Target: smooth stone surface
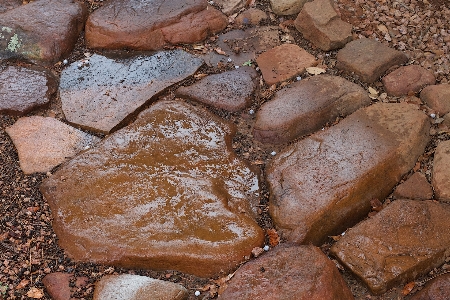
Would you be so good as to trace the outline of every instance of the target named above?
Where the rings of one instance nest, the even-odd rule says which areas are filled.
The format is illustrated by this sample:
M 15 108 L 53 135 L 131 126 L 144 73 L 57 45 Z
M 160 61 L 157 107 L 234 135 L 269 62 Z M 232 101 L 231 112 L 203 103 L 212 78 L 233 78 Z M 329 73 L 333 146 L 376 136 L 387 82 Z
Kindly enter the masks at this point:
M 244 0 L 214 0 L 214 3 L 219 5 L 222 7 L 221 11 L 226 14 L 229 15 L 238 11 L 244 7 L 248 1 Z
M 127 118 L 132 116 L 134 112 L 147 102 L 155 95 L 172 85 L 195 73 L 199 67 L 203 64 L 203 60 L 181 50 L 159 52 L 153 55 L 120 60 L 115 60 L 95 54 L 89 60 L 88 64 L 78 67 L 81 62 L 75 62 L 62 71 L 60 83 L 60 94 L 63 110 L 68 122 L 75 124 L 87 129 L 107 134 L 127 121 Z
M 386 91 L 388 95 L 395 96 L 401 96 L 410 95 L 414 94 L 418 92 L 424 87 L 428 85 L 434 85 L 436 81 L 434 74 L 430 71 L 420 66 L 416 65 L 409 65 L 400 67 L 394 71 L 383 77 L 382 81 Z
M 110 0 L 90 15 L 86 23 L 86 43 L 88 47 L 93 48 L 115 49 L 126 48 L 136 50 L 161 50 L 164 46 L 185 43 L 192 43 L 201 41 L 209 35 L 223 30 L 228 24 L 228 19 L 223 13 L 207 5 L 207 1 L 201 0 L 186 0 L 181 2 L 177 0 Z
M 84 25 L 87 15 L 87 11 L 84 5 L 78 2 L 71 0 L 38 0 L 7 11 L 0 16 L 0 59 L 17 58 L 24 58 L 39 64 L 52 65 L 71 52 Z
M 291 78 L 298 74 L 303 73 L 307 67 L 311 67 L 317 65 L 315 57 L 299 46 L 292 44 L 282 44 L 259 55 L 256 60 L 265 81 L 269 85 L 275 84 Z
M 48 117 L 32 116 L 21 118 L 10 127 L 5 129 L 8 134 L 11 138 L 18 152 L 20 167 L 25 174 L 31 174 L 37 172 L 48 172 L 61 163 L 74 156 L 87 147 L 90 147 L 99 141 L 99 138 L 83 132 L 64 123 L 56 119 Z
M 397 199 L 408 199 L 423 200 L 432 199 L 433 195 L 433 191 L 432 187 L 423 174 L 419 172 L 416 172 L 409 178 L 403 183 L 398 186 L 395 190 L 393 194 Z
M 442 116 L 450 112 L 450 84 L 441 84 L 437 85 L 431 85 L 426 87 L 421 91 L 420 95 L 420 99 L 425 102 L 428 106 L 437 112 Z
M 327 299 L 339 300 L 354 299 L 350 290 L 343 279 L 335 265 L 328 257 L 323 254 L 319 248 L 310 245 L 308 246 L 298 246 L 290 247 L 280 246 L 266 254 L 241 266 L 230 281 L 227 287 L 218 299 L 238 299 L 243 300 L 266 299 L 322 300 Z
M 352 40 L 352 25 L 341 20 L 338 14 L 334 8 L 331 0 L 313 0 L 315 1 L 305 3 L 301 11 L 297 17 L 294 24 L 297 30 L 301 32 L 304 38 L 310 41 L 319 48 L 325 51 L 341 48 L 346 44 Z
M 404 53 L 388 47 L 377 41 L 371 39 L 363 38 L 364 39 L 355 40 L 346 44 L 346 46 L 338 52 L 336 67 L 348 73 L 354 72 L 361 80 L 368 83 L 372 83 L 379 79 L 388 69 L 396 65 L 401 65 L 407 62 L 408 58 Z
M 294 83 L 277 92 L 272 100 L 264 103 L 258 111 L 256 117 L 253 134 L 256 139 L 264 143 L 271 143 L 276 144 L 289 142 L 301 136 L 312 133 L 320 129 L 328 122 L 332 122 L 339 116 L 347 116 L 363 106 L 369 105 L 371 101 L 366 92 L 363 88 L 340 77 L 328 75 L 317 75 Z
M 269 18 L 266 12 L 262 11 L 263 10 L 253 8 L 249 8 L 237 16 L 235 20 L 236 24 L 241 25 L 259 25 L 261 21 L 263 21 Z
M 331 249 L 331 253 L 337 257 L 343 264 L 364 281 L 374 294 L 381 294 L 397 284 L 403 284 L 413 280 L 418 277 L 424 275 L 434 268 L 442 264 L 450 254 L 450 205 L 432 201 L 396 200 L 373 217 L 361 223 L 349 230 Z
M 51 273 L 46 275 L 42 280 L 47 292 L 51 297 L 52 300 L 67 300 L 71 299 L 71 295 L 70 280 L 73 276 L 73 274 L 57 272 L 55 273 Z
M 23 1 L 21 0 L 2 0 L 0 3 L 0 13 L 6 12 L 8 10 L 13 9 L 22 5 Z
M 10 66 L 4 69 L 0 68 L 0 113 L 3 113 L 15 115 L 22 115 L 27 113 L 38 107 L 44 106 L 48 104 L 52 95 L 57 91 L 57 79 L 44 69 L 32 69 L 21 67 Z
M 450 141 L 441 141 L 437 146 L 435 151 L 433 165 L 432 184 L 435 191 L 435 195 L 436 199 L 443 201 L 450 202 Z
M 319 246 L 329 236 L 338 234 L 357 223 L 367 215 L 371 208 L 370 199 L 383 199 L 389 195 L 400 178 L 414 166 L 418 158 L 423 152 L 429 140 L 430 125 L 426 115 L 409 104 L 388 104 L 380 103 L 359 110 L 325 131 L 314 134 L 286 148 L 275 157 L 266 170 L 271 194 L 269 211 L 278 230 L 287 241 L 305 244 L 312 243 Z
M 182 97 L 192 98 L 207 105 L 217 108 L 235 112 L 247 107 L 257 86 L 256 78 L 258 77 L 258 73 L 251 67 L 242 67 L 238 69 L 208 76 L 190 86 L 185 87 L 181 87 L 176 90 L 176 95 Z
M 167 281 L 159 280 L 143 276 L 124 274 L 122 275 L 108 275 L 103 277 L 97 282 L 93 298 L 95 300 L 110 300 L 114 299 L 127 300 L 184 300 L 188 298 L 188 290 L 181 285 Z
M 203 277 L 209 277 L 235 268 L 254 247 L 260 247 L 264 240 L 264 233 L 254 220 L 259 202 L 258 178 L 247 165 L 239 160 L 231 149 L 232 127 L 211 113 L 178 100 L 157 102 L 148 109 L 140 113 L 136 121 L 130 125 L 105 138 L 98 146 L 74 158 L 41 184 L 41 191 L 51 207 L 54 218 L 53 226 L 61 245 L 69 256 L 76 260 L 115 265 L 129 268 L 163 270 L 173 269 Z
M 299 13 L 304 5 L 308 0 L 270 0 L 271 7 L 274 13 L 278 15 L 291 15 Z
M 411 297 L 411 300 L 448 300 L 450 293 L 450 274 L 444 274 L 432 280 L 426 285 L 424 289 L 420 290 L 418 293 Z

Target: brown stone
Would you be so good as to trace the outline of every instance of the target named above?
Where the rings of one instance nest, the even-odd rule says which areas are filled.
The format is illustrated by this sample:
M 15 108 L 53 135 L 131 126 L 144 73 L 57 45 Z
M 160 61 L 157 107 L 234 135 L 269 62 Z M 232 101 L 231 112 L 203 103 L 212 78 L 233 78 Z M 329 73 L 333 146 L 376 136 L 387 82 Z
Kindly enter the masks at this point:
M 319 248 L 309 245 L 310 246 L 288 247 L 280 246 L 255 260 L 251 261 L 240 267 L 229 282 L 227 287 L 218 299 L 238 299 L 243 300 L 266 299 L 325 300 L 326 299 L 341 300 L 354 299 L 352 294 L 333 262 L 324 255 Z
M 63 57 L 68 55 L 72 50 L 84 25 L 87 15 L 87 11 L 84 5 L 76 1 L 70 0 L 40 0 L 29 3 L 7 11 L 1 15 L 0 22 L 0 59 L 15 58 L 24 58 L 40 64 L 51 65 L 55 63 Z
M 25 174 L 29 174 L 37 172 L 48 172 L 58 165 L 99 141 L 99 138 L 83 132 L 63 123 L 56 119 L 48 117 L 33 116 L 20 118 L 15 124 L 5 129 L 13 141 L 18 153 L 20 167 Z
M 270 0 L 271 7 L 275 14 L 280 15 L 291 15 L 299 13 L 304 5 L 308 0 Z
M 434 74 L 430 71 L 420 66 L 414 65 L 409 65 L 407 66 L 403 66 L 399 68 L 385 76 L 382 80 L 384 86 L 387 93 L 392 96 L 402 96 L 414 94 L 419 92 L 422 88 L 426 86 L 435 84 L 435 78 Z
M 95 48 L 115 49 L 126 48 L 137 50 L 158 50 L 170 44 L 189 43 L 199 42 L 209 35 L 223 30 L 228 24 L 227 17 L 219 11 L 207 5 L 207 1 L 199 0 L 188 0 L 181 3 L 176 0 L 152 0 L 148 1 L 132 0 L 113 0 L 108 2 L 89 16 L 86 25 L 86 43 L 88 47 Z
M 251 67 L 241 67 L 239 69 L 208 76 L 190 86 L 185 87 L 181 87 L 176 90 L 176 96 L 192 98 L 207 105 L 217 108 L 235 112 L 247 107 L 257 86 L 256 78 L 258 77 L 258 73 Z
M 231 146 L 232 127 L 207 110 L 178 101 L 159 101 L 139 114 L 135 122 L 107 137 L 95 147 L 75 157 L 42 183 L 41 190 L 53 213 L 53 226 L 62 247 L 69 256 L 76 260 L 115 265 L 130 268 L 163 270 L 172 269 L 204 277 L 209 277 L 235 268 L 254 247 L 261 246 L 264 240 L 264 233 L 254 220 L 259 202 L 258 178 L 245 163 L 238 160 Z
M 428 106 L 437 112 L 442 116 L 450 112 L 450 84 L 440 84 L 438 85 L 431 85 L 424 88 L 420 94 L 421 100 L 425 102 Z
M 406 63 L 408 60 L 407 56 L 401 52 L 388 47 L 379 42 L 372 39 L 362 38 L 364 39 L 355 40 L 346 44 L 346 46 L 338 52 L 336 67 L 348 73 L 353 73 L 358 76 L 363 82 L 372 83 L 379 79 L 388 69 L 396 65 L 400 65 Z
M 450 141 L 443 141 L 438 144 L 435 151 L 433 165 L 432 184 L 435 190 L 435 195 L 436 199 L 443 201 L 450 202 Z
M 410 199 L 423 200 L 432 199 L 433 195 L 433 190 L 430 184 L 422 173 L 416 172 L 409 178 L 403 183 L 398 186 L 395 190 L 393 194 L 397 199 L 403 198 L 406 199 Z
M 293 83 L 282 90 L 276 93 L 273 99 L 263 104 L 256 114 L 256 119 L 253 134 L 256 139 L 264 143 L 271 143 L 276 144 L 289 142 L 301 136 L 312 133 L 321 128 L 328 122 L 334 122 L 336 117 L 349 115 L 361 107 L 370 104 L 370 99 L 363 88 L 340 77 L 328 75 L 319 75 L 299 81 Z
M 268 19 L 268 17 L 267 13 L 261 10 L 253 8 L 251 8 L 246 10 L 237 16 L 235 22 L 239 25 L 259 25 L 261 21 Z
M 362 220 L 371 209 L 370 200 L 375 198 L 382 199 L 389 195 L 401 177 L 413 167 L 429 140 L 430 125 L 426 115 L 409 104 L 391 104 L 379 103 L 359 110 L 325 131 L 314 134 L 286 148 L 276 156 L 267 168 L 267 177 L 271 193 L 269 211 L 277 228 L 288 241 L 299 243 L 320 245 L 328 236 L 338 234 Z
M 73 276 L 73 274 L 63 273 L 58 272 L 54 273 L 47 274 L 42 280 L 42 284 L 43 283 L 48 293 L 53 300 L 70 300 L 71 295 L 70 280 Z
M 429 282 L 424 288 L 411 298 L 411 300 L 448 300 L 450 293 L 450 274 L 446 274 L 437 277 Z
M 263 53 L 257 57 L 256 61 L 262 73 L 264 80 L 269 85 L 275 84 L 291 78 L 298 74 L 303 73 L 307 67 L 311 67 L 317 65 L 317 62 L 313 55 L 310 54 L 305 50 L 294 44 L 283 44 Z
M 0 13 L 6 12 L 8 10 L 13 9 L 22 5 L 23 1 L 21 0 L 2 0 L 0 3 Z
M 295 26 L 302 34 L 304 38 L 310 41 L 319 48 L 325 51 L 341 48 L 347 43 L 352 40 L 352 25 L 346 22 L 342 21 L 334 8 L 331 0 L 313 0 L 315 1 L 305 3 L 301 11 L 295 21 Z
M 364 281 L 374 294 L 380 294 L 385 292 L 393 286 L 411 281 L 420 276 L 424 275 L 434 268 L 442 264 L 450 254 L 450 205 L 432 201 L 396 200 L 373 217 L 359 224 L 348 231 L 331 249 L 331 253 L 337 257 L 343 264 Z
M 237 12 L 244 7 L 247 3 L 247 1 L 245 0 L 214 0 L 214 3 L 217 4 L 222 7 L 221 11 L 226 14 L 228 15 L 232 15 L 230 14 Z

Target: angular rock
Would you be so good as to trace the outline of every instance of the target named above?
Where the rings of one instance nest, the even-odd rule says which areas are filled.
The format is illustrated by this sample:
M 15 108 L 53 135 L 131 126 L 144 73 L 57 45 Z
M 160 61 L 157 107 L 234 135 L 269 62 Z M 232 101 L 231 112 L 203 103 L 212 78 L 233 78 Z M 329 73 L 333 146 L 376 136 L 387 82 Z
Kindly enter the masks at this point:
M 242 300 L 265 299 L 283 299 L 316 300 L 333 299 L 337 300 L 354 299 L 351 292 L 339 272 L 334 263 L 325 256 L 318 247 L 310 246 L 304 246 L 278 247 L 266 254 L 240 267 L 229 282 L 227 287 L 218 299 L 238 299 Z
M 53 300 L 69 300 L 71 297 L 70 279 L 73 278 L 73 274 L 63 273 L 58 272 L 52 273 L 46 275 L 42 280 L 42 282 L 45 286 L 46 290 Z
M 397 199 L 408 199 L 423 200 L 432 199 L 433 195 L 433 190 L 430 184 L 422 173 L 416 172 L 409 178 L 403 183 L 398 186 L 395 190 L 393 194 Z
M 243 67 L 238 69 L 218 74 L 208 76 L 200 81 L 186 87 L 180 87 L 176 92 L 176 96 L 192 98 L 207 105 L 217 108 L 235 112 L 247 107 L 257 86 L 256 78 L 258 77 L 258 73 L 251 67 Z
M 414 94 L 420 91 L 424 87 L 428 85 L 434 85 L 436 81 L 434 74 L 430 71 L 420 66 L 416 65 L 409 65 L 407 66 L 403 66 L 399 68 L 385 76 L 382 80 L 384 86 L 387 93 L 392 96 L 402 96 Z
M 2 0 L 2 2 L 0 2 L 0 13 L 6 12 L 8 10 L 13 9 L 22 5 L 23 1 L 21 0 Z
M 303 73 L 307 67 L 315 66 L 318 63 L 314 57 L 305 50 L 294 44 L 283 44 L 263 53 L 257 57 L 256 61 L 262 73 L 264 80 L 269 85 L 275 84 L 291 78 L 300 73 Z
M 258 194 L 258 178 L 245 164 L 238 160 L 231 148 L 232 128 L 213 114 L 180 101 L 160 101 L 141 113 L 135 122 L 107 137 L 96 147 L 76 157 L 43 182 L 41 189 L 54 214 L 53 226 L 61 244 L 69 256 L 76 260 L 110 264 L 131 268 L 164 270 L 173 269 L 199 276 L 209 277 L 236 267 L 253 248 L 260 246 L 264 240 L 264 234 L 253 218 L 257 214 Z
M 335 256 L 354 273 L 363 280 L 374 294 L 381 294 L 395 285 L 405 283 L 427 273 L 434 268 L 442 264 L 450 254 L 450 205 L 432 201 L 396 200 L 373 217 L 359 224 L 348 231 L 331 249 L 331 253 Z
M 20 167 L 25 174 L 29 174 L 37 172 L 48 172 L 55 167 L 83 150 L 99 141 L 99 138 L 83 132 L 50 117 L 33 116 L 20 118 L 15 124 L 5 129 L 13 141 L 18 153 Z
M 109 300 L 113 299 L 128 300 L 184 300 L 188 298 L 188 290 L 181 285 L 167 281 L 159 280 L 143 276 L 124 274 L 122 275 L 108 275 L 103 277 L 97 282 L 93 298 L 95 300 Z
M 374 198 L 383 199 L 388 196 L 401 177 L 414 166 L 418 157 L 422 154 L 429 139 L 429 122 L 426 115 L 409 104 L 389 104 L 379 103 L 357 111 L 329 129 L 312 135 L 286 148 L 275 157 L 268 167 L 267 176 L 271 193 L 269 211 L 279 232 L 290 242 L 320 245 L 328 236 L 338 234 L 360 221 L 371 209 L 370 201 Z
M 88 47 L 93 48 L 115 49 L 126 48 L 136 50 L 161 50 L 164 46 L 185 43 L 192 43 L 201 41 L 209 35 L 223 30 L 228 24 L 228 18 L 219 11 L 207 5 L 205 0 L 189 0 L 181 2 L 176 0 L 111 0 L 90 15 L 86 23 L 86 43 Z
M 434 156 L 433 167 L 432 184 L 435 191 L 435 195 L 436 199 L 443 201 L 450 202 L 450 141 L 441 141 L 436 148 Z
M 222 8 L 222 12 L 228 15 L 230 15 L 238 11 L 242 8 L 245 7 L 247 1 L 245 0 L 214 0 L 214 3 L 220 5 Z
M 38 107 L 47 105 L 50 101 L 50 97 L 57 91 L 57 79 L 44 69 L 32 68 L 34 69 L 10 66 L 2 70 L 0 67 L 0 113 L 5 113 L 15 115 L 22 115 L 27 113 Z
M 70 0 L 42 0 L 29 3 L 7 11 L 0 16 L 0 59 L 15 58 L 23 58 L 46 65 L 52 65 L 71 52 L 84 25 L 87 15 L 87 11 L 84 5 L 76 1 Z
M 352 25 L 341 20 L 334 8 L 331 0 L 314 0 L 314 1 L 306 3 L 294 23 L 297 30 L 301 32 L 304 38 L 310 41 L 319 48 L 325 51 L 341 48 L 346 44 L 352 40 Z
M 263 104 L 257 113 L 253 134 L 256 139 L 264 143 L 271 143 L 276 144 L 289 142 L 303 135 L 309 134 L 321 128 L 328 122 L 333 122 L 337 117 L 349 115 L 361 107 L 370 104 L 370 99 L 363 88 L 340 77 L 327 75 L 319 75 L 295 82 L 277 93 L 272 100 Z
M 346 46 L 338 52 L 336 67 L 348 73 L 354 72 L 362 81 L 369 83 L 373 83 L 390 68 L 396 65 L 401 65 L 407 62 L 408 60 L 407 56 L 401 52 L 388 47 L 377 41 L 371 39 L 363 38 L 364 39 L 355 40 L 346 44 Z
M 66 68 L 61 74 L 60 87 L 60 96 L 64 113 L 68 121 L 90 130 L 107 133 L 126 122 L 131 115 L 155 95 L 161 92 L 166 88 L 193 74 L 204 63 L 201 59 L 181 50 L 159 52 L 151 56 L 138 57 L 121 60 L 114 60 L 96 54 L 89 58 L 89 63 L 75 62 Z
M 424 289 L 420 290 L 418 293 L 411 297 L 411 300 L 447 300 L 450 294 L 450 274 L 444 274 L 432 280 L 426 285 Z
M 235 20 L 236 24 L 241 25 L 259 25 L 261 21 L 268 19 L 268 17 L 267 13 L 259 9 L 251 8 L 249 8 L 237 16 Z
M 274 13 L 278 15 L 291 15 L 299 13 L 304 5 L 308 0 L 270 0 L 271 7 Z
M 438 85 L 431 85 L 424 88 L 420 94 L 421 100 L 425 102 L 428 106 L 437 112 L 442 116 L 450 112 L 450 84 L 440 84 Z

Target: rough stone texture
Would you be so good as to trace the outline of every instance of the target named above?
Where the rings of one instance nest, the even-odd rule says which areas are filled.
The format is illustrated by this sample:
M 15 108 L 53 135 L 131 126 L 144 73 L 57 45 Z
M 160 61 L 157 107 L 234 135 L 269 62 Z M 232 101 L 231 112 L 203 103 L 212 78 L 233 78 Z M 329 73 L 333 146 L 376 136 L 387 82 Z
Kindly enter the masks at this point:
M 57 273 L 52 273 L 48 274 L 42 279 L 42 283 L 43 283 L 46 289 L 52 300 L 69 300 L 71 296 L 70 280 L 73 276 L 73 274 L 56 272 Z
M 87 10 L 81 3 L 71 0 L 41 0 L 29 3 L 7 11 L 0 16 L 0 59 L 15 58 L 25 58 L 34 62 L 49 65 L 53 64 L 71 52 L 83 27 L 87 14 Z
M 371 39 L 363 38 L 364 39 L 355 40 L 346 44 L 346 46 L 338 52 L 336 67 L 348 73 L 354 72 L 363 82 L 371 83 L 377 80 L 381 76 L 390 68 L 396 65 L 400 65 L 406 63 L 408 60 L 407 56 L 401 52 L 388 47 L 377 41 Z
M 177 0 L 150 0 L 146 1 L 136 0 L 111 0 L 90 15 L 86 23 L 86 43 L 88 47 L 95 48 L 115 49 L 126 48 L 137 50 L 158 50 L 170 44 L 191 43 L 202 41 L 209 35 L 223 30 L 228 24 L 228 18 L 219 11 L 207 5 L 205 0 L 188 0 L 181 2 Z
M 230 281 L 227 287 L 218 299 L 238 299 L 242 300 L 265 299 L 286 299 L 309 300 L 322 300 L 326 299 L 341 300 L 354 299 L 351 292 L 342 278 L 334 263 L 325 256 L 318 247 L 311 246 L 287 247 L 278 247 L 266 254 L 241 266 Z
M 341 20 L 334 8 L 331 0 L 314 0 L 314 1 L 306 3 L 294 23 L 297 30 L 301 32 L 304 38 L 312 42 L 316 46 L 325 51 L 341 48 L 346 44 L 352 40 L 352 25 Z
M 441 141 L 436 148 L 434 156 L 433 167 L 432 184 L 435 190 L 435 196 L 438 200 L 450 202 L 450 141 Z
M 442 116 L 450 112 L 450 84 L 440 84 L 438 85 L 431 85 L 424 88 L 420 94 L 421 100 L 425 102 L 428 106 L 437 112 Z
M 296 75 L 304 72 L 306 68 L 317 65 L 317 62 L 313 55 L 310 54 L 305 50 L 294 44 L 283 44 L 265 52 L 258 56 L 256 60 L 264 78 L 265 82 L 269 85 L 275 84 L 291 78 Z
M 299 13 L 304 5 L 308 0 L 270 0 L 270 2 L 273 12 L 278 15 L 291 15 Z
M 450 274 L 446 274 L 437 277 L 428 283 L 424 288 L 411 298 L 411 300 L 448 300 L 450 293 Z
M 423 200 L 432 199 L 433 195 L 433 190 L 430 184 L 422 173 L 416 172 L 409 178 L 403 183 L 398 186 L 395 190 L 393 194 L 398 200 L 402 198 L 406 199 L 410 199 Z
M 422 154 L 429 139 L 430 124 L 426 115 L 409 104 L 388 104 L 380 103 L 359 110 L 327 130 L 310 136 L 286 148 L 276 156 L 267 168 L 267 177 L 271 193 L 269 211 L 279 232 L 289 241 L 297 243 L 312 243 L 319 246 L 328 236 L 338 234 L 347 228 L 355 224 L 367 215 L 371 208 L 370 202 L 373 198 L 384 199 L 392 190 L 401 177 L 413 167 L 418 157 Z
M 434 85 L 436 81 L 433 72 L 430 71 L 420 66 L 416 65 L 410 65 L 406 66 L 403 66 L 399 68 L 385 76 L 382 80 L 383 84 L 388 95 L 395 96 L 401 96 L 410 95 L 414 94 L 418 92 L 424 87 L 428 85 Z
M 184 300 L 188 298 L 188 291 L 182 285 L 170 282 L 137 275 L 123 274 L 125 275 L 110 275 L 102 277 L 97 283 L 96 286 L 93 299 L 96 300 L 109 300 L 113 299 L 128 300 Z
M 214 0 L 214 3 L 220 5 L 222 8 L 222 12 L 228 15 L 229 15 L 238 11 L 244 7 L 246 5 L 247 1 L 245 0 Z
M 245 164 L 238 160 L 231 148 L 232 128 L 208 111 L 178 101 L 159 101 L 148 109 L 140 113 L 136 121 L 106 138 L 94 148 L 74 158 L 41 185 L 41 191 L 49 203 L 54 217 L 53 226 L 61 245 L 69 256 L 76 260 L 97 262 L 132 268 L 164 270 L 173 269 L 203 277 L 208 277 L 229 271 L 243 261 L 245 255 L 250 255 L 252 249 L 261 245 L 264 240 L 264 233 L 254 220 L 259 202 L 258 178 Z
M 346 116 L 352 113 L 362 106 L 369 105 L 371 101 L 366 92 L 363 88 L 340 77 L 327 75 L 319 75 L 299 81 L 293 83 L 277 93 L 272 100 L 263 104 L 256 114 L 256 119 L 253 134 L 256 139 L 264 143 L 271 143 L 276 144 L 288 142 L 303 135 L 309 134 L 321 128 L 328 122 L 332 122 L 339 116 Z
M 204 63 L 201 59 L 181 50 L 159 52 L 153 55 L 122 60 L 114 60 L 98 55 L 93 55 L 85 66 L 79 67 L 80 62 L 75 62 L 66 68 L 61 74 L 60 87 L 60 95 L 62 103 L 62 108 L 68 121 L 93 131 L 108 133 L 117 127 L 128 121 L 127 117 L 129 117 L 152 97 L 171 85 L 193 74 Z
M 22 5 L 23 1 L 21 0 L 2 0 L 0 3 L 0 13 L 6 12 L 8 10 L 13 9 Z
M 0 68 L 0 113 L 19 115 L 25 114 L 40 106 L 44 106 L 48 104 L 52 95 L 57 91 L 57 79 L 44 69 L 40 69 L 36 68 L 32 69 L 19 67 L 10 66 L 4 69 Z
M 18 153 L 20 167 L 25 174 L 30 174 L 36 172 L 47 172 L 68 159 L 74 156 L 81 151 L 99 141 L 99 138 L 90 135 L 63 123 L 53 118 L 36 116 L 20 118 L 15 124 L 5 129 L 13 141 Z
M 365 282 L 374 294 L 383 293 L 395 285 L 405 283 L 427 273 L 434 268 L 442 264 L 450 254 L 450 205 L 432 201 L 396 200 L 370 219 L 362 222 L 348 231 L 331 249 L 331 253 L 337 257 L 342 263 Z
M 267 13 L 261 10 L 253 8 L 251 8 L 246 10 L 237 16 L 235 20 L 236 24 L 241 25 L 259 25 L 260 22 L 264 20 L 268 19 L 268 17 Z
M 176 92 L 177 96 L 192 98 L 207 105 L 217 108 L 235 112 L 247 107 L 250 102 L 253 93 L 257 86 L 256 78 L 258 77 L 258 73 L 251 67 L 243 67 L 238 69 L 218 74 L 208 76 L 200 81 L 186 87 L 180 87 Z

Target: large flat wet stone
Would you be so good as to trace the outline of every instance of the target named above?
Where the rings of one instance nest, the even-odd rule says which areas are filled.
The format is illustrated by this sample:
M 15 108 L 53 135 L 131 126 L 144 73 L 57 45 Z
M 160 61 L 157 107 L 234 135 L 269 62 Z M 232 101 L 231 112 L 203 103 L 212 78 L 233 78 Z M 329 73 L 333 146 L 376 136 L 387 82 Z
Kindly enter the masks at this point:
M 151 56 L 145 56 L 119 60 L 110 59 L 99 55 L 93 55 L 86 64 L 75 62 L 62 71 L 59 90 L 64 114 L 69 122 L 94 131 L 109 133 L 117 126 L 127 121 L 127 118 L 154 96 L 170 86 L 193 74 L 203 64 L 203 60 L 181 50 L 159 52 Z
M 15 115 L 22 115 L 28 113 L 34 109 L 48 104 L 52 95 L 57 91 L 57 79 L 44 69 L 40 69 L 36 68 L 32 69 L 21 67 L 10 66 L 3 69 L 0 67 L 0 113 L 3 113 Z
M 286 299 L 309 300 L 322 300 L 326 299 L 343 300 L 349 300 L 354 299 L 351 292 L 333 262 L 316 247 L 310 245 L 308 246 L 292 246 L 288 247 L 282 246 L 278 247 L 266 254 L 240 267 L 229 282 L 227 287 L 218 299 L 238 299 L 242 300 L 265 299 Z
M 422 154 L 429 139 L 429 131 L 430 125 L 426 115 L 409 104 L 387 104 L 379 103 L 357 111 L 333 127 L 310 136 L 286 148 L 275 157 L 268 167 L 267 176 L 271 193 L 269 211 L 279 232 L 289 241 L 297 243 L 311 243 L 319 245 L 329 236 L 338 234 L 360 221 L 371 210 L 370 199 L 383 199 L 389 195 L 402 176 L 414 166 L 418 157 Z
M 450 254 L 450 205 L 432 201 L 396 200 L 376 215 L 351 229 L 331 248 L 331 252 L 348 268 L 366 283 L 374 294 L 381 294 L 397 284 L 402 284 L 424 275 L 434 268 L 442 264 Z
M 158 102 L 139 114 L 135 122 L 107 137 L 96 147 L 76 157 L 43 182 L 41 190 L 52 210 L 54 218 L 53 226 L 61 245 L 69 256 L 76 260 L 110 264 L 130 268 L 163 270 L 172 269 L 204 277 L 216 275 L 222 271 L 226 272 L 235 267 L 255 248 L 264 242 L 264 233 L 254 220 L 259 202 L 258 178 L 243 162 L 238 160 L 231 148 L 232 128 L 210 112 L 187 104 L 180 100 Z
M 218 74 L 210 75 L 196 83 L 190 86 L 177 88 L 176 93 L 177 96 L 190 98 L 213 107 L 235 112 L 240 110 L 249 105 L 254 92 L 257 86 L 256 78 L 258 77 L 258 73 L 251 67 L 243 67 L 238 69 Z
M 7 11 L 0 15 L 0 59 L 17 58 L 24 58 L 40 64 L 50 65 L 55 63 L 63 57 L 68 55 L 72 50 L 82 29 L 87 16 L 87 11 L 84 5 L 78 2 L 71 0 L 40 0 L 29 3 Z
M 370 104 L 370 99 L 365 90 L 359 86 L 340 77 L 328 75 L 319 75 L 296 82 L 277 92 L 272 100 L 263 104 L 256 114 L 256 121 L 254 127 L 253 134 L 256 139 L 264 143 L 271 143 L 276 144 L 289 142 L 301 136 L 312 133 L 320 129 L 328 122 L 334 122 L 337 116 L 347 116 L 363 106 Z
M 436 199 L 443 201 L 450 202 L 450 141 L 441 141 L 436 148 L 434 156 L 433 165 L 432 185 L 433 185 L 435 192 Z
M 189 0 L 180 2 L 176 0 L 111 0 L 90 15 L 86 23 L 86 43 L 88 47 L 95 48 L 116 49 L 125 48 L 137 50 L 159 50 L 168 45 L 199 42 L 209 35 L 223 30 L 228 24 L 228 19 L 223 13 L 207 5 L 207 1 L 201 0 Z
M 29 174 L 37 172 L 48 172 L 63 162 L 89 147 L 93 146 L 100 139 L 96 137 L 81 131 L 66 124 L 56 119 L 48 117 L 33 116 L 21 118 L 10 127 L 5 129 L 11 138 L 18 152 L 20 167 L 25 174 Z

